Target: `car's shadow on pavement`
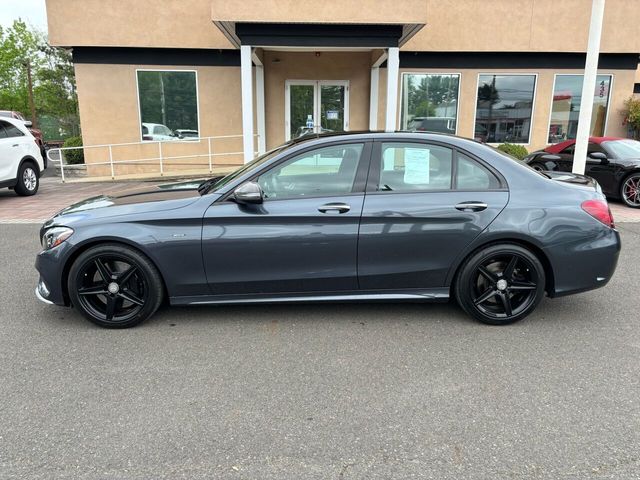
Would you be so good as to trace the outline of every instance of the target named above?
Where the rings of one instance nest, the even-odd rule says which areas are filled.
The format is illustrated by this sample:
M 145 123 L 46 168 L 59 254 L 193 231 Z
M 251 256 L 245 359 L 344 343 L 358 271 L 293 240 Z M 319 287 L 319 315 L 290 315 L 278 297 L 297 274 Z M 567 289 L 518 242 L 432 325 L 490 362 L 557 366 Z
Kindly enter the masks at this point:
M 271 325 L 275 323 L 304 326 L 312 324 L 335 325 L 353 325 L 375 327 L 383 325 L 387 327 L 413 325 L 434 326 L 441 325 L 452 327 L 478 326 L 485 328 L 505 328 L 484 325 L 467 316 L 454 301 L 440 303 L 401 302 L 323 303 L 224 305 L 175 306 L 164 305 L 147 321 L 135 328 L 150 329 L 191 326 L 199 328 L 209 324 L 212 328 L 231 325 Z M 588 293 L 575 296 L 552 299 L 545 298 L 530 316 L 506 328 L 513 328 L 519 326 L 588 321 L 598 304 L 597 299 L 589 298 Z M 76 309 L 56 306 L 48 306 L 43 309 L 49 322 L 56 322 L 68 327 L 100 328 L 87 321 Z

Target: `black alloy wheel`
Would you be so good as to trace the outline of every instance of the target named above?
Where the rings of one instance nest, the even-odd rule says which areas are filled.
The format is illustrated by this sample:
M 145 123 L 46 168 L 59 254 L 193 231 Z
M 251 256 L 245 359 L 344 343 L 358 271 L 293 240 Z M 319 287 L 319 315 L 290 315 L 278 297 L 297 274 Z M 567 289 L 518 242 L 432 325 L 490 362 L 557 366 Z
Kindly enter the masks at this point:
M 504 244 L 486 247 L 471 257 L 459 273 L 455 288 L 458 301 L 462 308 L 474 318 L 484 323 L 499 325 L 509 324 L 522 319 L 534 310 L 544 295 L 545 275 L 543 266 L 533 253 L 519 245 Z
M 630 207 L 635 208 L 640 208 L 640 173 L 636 173 L 629 176 L 625 179 L 621 187 L 621 197 L 625 204 Z
M 73 304 L 91 321 L 103 327 L 112 328 L 127 328 L 138 324 L 153 314 L 160 305 L 163 295 L 163 284 L 157 269 L 145 256 L 133 249 L 119 245 L 105 245 L 91 248 L 81 254 L 71 267 L 68 283 L 69 293 Z

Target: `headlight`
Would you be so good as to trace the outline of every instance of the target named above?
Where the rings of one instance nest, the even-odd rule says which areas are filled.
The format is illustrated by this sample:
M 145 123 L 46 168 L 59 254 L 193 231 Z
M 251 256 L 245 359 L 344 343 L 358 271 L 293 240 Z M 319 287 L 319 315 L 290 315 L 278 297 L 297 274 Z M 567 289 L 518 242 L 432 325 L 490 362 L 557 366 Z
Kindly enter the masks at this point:
M 73 234 L 74 230 L 68 227 L 52 227 L 54 228 L 47 229 L 44 233 L 41 240 L 42 246 L 46 250 L 56 247 L 67 239 Z

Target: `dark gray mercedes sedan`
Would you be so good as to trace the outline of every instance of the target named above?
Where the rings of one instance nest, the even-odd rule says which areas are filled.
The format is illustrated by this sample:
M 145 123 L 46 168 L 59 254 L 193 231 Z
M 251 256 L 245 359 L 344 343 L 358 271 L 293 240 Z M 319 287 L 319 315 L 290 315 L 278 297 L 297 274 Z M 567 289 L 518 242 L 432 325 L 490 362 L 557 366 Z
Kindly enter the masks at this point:
M 135 326 L 152 315 L 165 300 L 174 305 L 341 301 L 445 301 L 453 296 L 465 312 L 481 322 L 500 325 L 514 322 L 532 313 L 545 294 L 555 297 L 603 287 L 613 276 L 621 246 L 611 213 L 598 183 L 589 178 L 568 173 L 541 173 L 488 146 L 466 139 L 445 135 L 418 133 L 358 133 L 305 137 L 279 147 L 229 175 L 196 184 L 171 184 L 109 196 L 98 196 L 66 208 L 44 224 L 41 230 L 42 250 L 35 263 L 41 277 L 35 293 L 44 302 L 74 307 L 91 321 L 103 327 L 119 328 Z

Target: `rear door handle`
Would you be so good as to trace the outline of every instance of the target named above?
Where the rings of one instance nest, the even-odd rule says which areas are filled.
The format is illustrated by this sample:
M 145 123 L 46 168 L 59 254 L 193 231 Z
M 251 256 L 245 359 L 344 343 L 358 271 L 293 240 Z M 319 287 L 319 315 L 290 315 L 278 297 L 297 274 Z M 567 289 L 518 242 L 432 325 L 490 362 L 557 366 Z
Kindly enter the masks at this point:
M 13 144 L 12 147 L 19 147 L 19 144 Z
M 482 211 L 488 208 L 488 206 L 486 203 L 475 201 L 466 201 L 468 202 L 463 202 L 455 205 L 456 210 L 465 211 L 477 212 Z
M 339 213 L 345 213 L 350 211 L 350 206 L 344 203 L 329 203 L 322 206 L 318 207 L 318 211 L 322 213 L 327 213 L 332 211 L 336 211 Z

